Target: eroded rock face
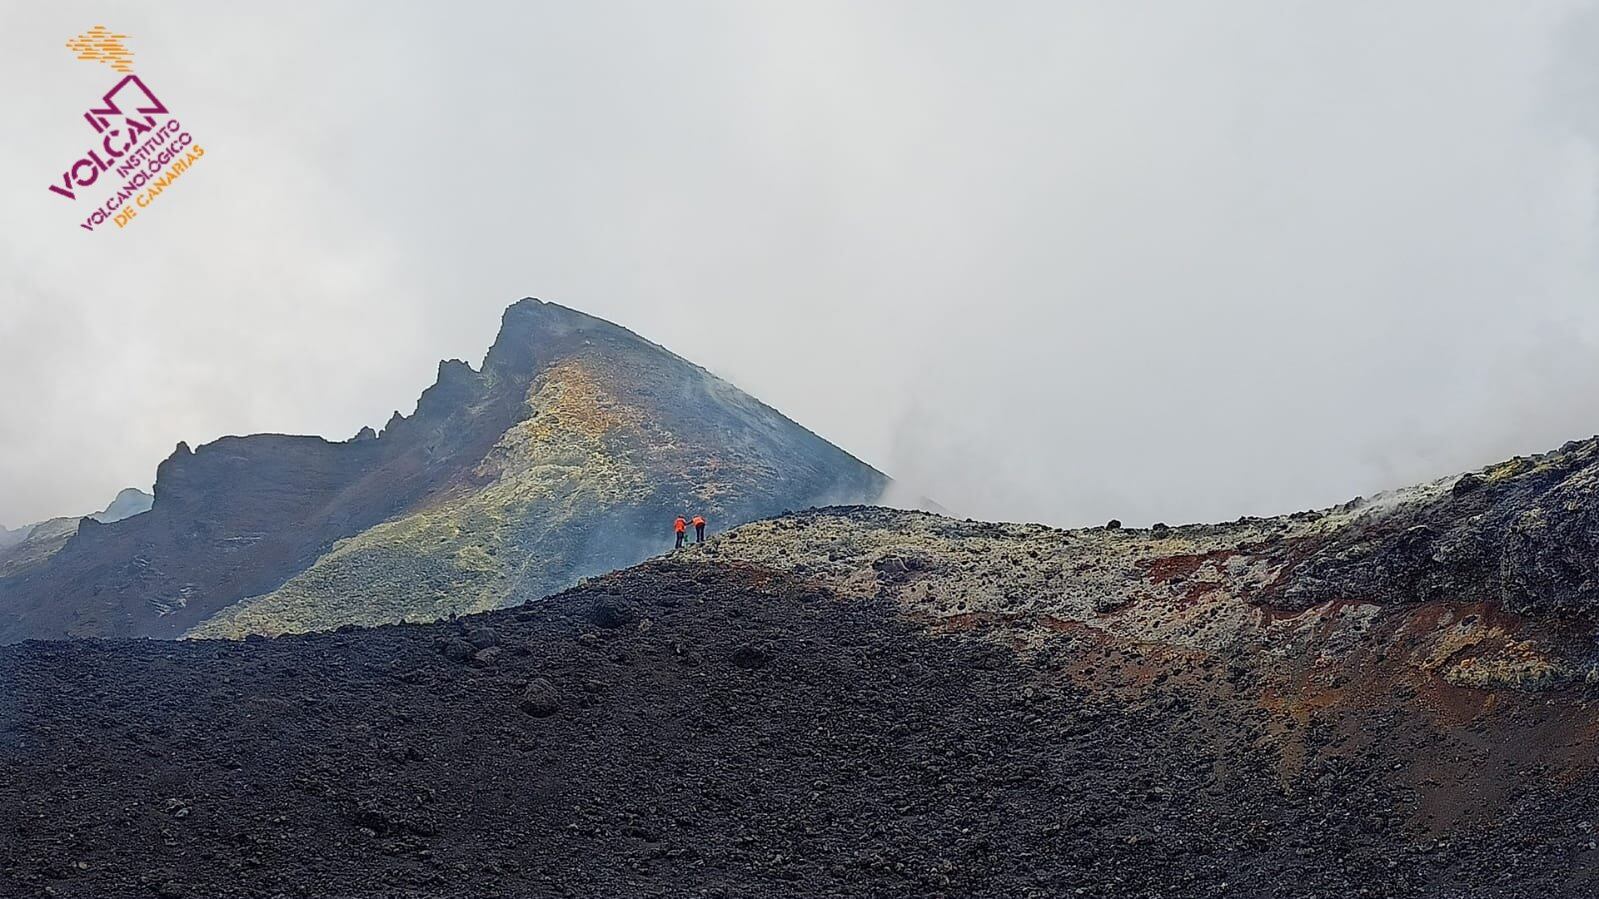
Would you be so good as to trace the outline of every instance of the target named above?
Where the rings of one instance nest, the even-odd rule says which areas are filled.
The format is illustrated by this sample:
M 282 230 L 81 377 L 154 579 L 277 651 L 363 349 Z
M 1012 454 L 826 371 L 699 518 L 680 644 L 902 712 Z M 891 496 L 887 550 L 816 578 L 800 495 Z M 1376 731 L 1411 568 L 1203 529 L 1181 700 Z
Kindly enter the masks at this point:
M 1383 602 L 1492 601 L 1511 611 L 1533 615 L 1599 612 L 1599 438 L 1567 444 L 1558 451 L 1516 459 L 1447 481 L 1381 499 L 1349 524 L 1285 552 L 1283 569 L 1267 594 L 1273 602 L 1293 609 L 1340 597 L 1363 597 Z
M 60 636 L 239 636 L 434 619 L 539 597 L 593 574 L 628 565 L 671 546 L 667 524 L 680 512 L 705 513 L 714 532 L 753 518 L 843 498 L 874 499 L 887 482 L 881 474 L 698 367 L 614 324 L 529 298 L 510 307 L 480 371 L 459 360 L 445 361 L 411 416 L 395 415 L 381 432 L 342 442 L 278 435 L 224 438 L 193 450 L 183 444 L 158 468 L 153 509 L 124 521 L 83 529 L 44 564 L 0 581 L 0 641 Z

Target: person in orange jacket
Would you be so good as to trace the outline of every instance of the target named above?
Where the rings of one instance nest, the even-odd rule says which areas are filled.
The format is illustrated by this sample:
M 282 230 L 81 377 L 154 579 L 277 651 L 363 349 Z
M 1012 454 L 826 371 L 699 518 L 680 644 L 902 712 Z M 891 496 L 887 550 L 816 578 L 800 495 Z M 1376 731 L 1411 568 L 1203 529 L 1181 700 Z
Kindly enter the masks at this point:
M 679 516 L 675 519 L 674 528 L 676 536 L 676 548 L 681 548 L 684 544 L 686 524 L 684 517 Z
M 701 515 L 695 515 L 692 521 L 696 534 L 696 543 L 703 543 L 706 521 Z

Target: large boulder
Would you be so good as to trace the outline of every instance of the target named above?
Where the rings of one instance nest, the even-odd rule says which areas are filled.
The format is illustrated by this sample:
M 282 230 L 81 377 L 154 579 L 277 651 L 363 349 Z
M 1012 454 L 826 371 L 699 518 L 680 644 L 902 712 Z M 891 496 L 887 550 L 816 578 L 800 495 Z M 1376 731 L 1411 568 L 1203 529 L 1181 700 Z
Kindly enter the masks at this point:
M 559 691 L 548 679 L 540 677 L 532 680 L 526 685 L 519 703 L 519 708 L 530 716 L 540 718 L 554 715 L 561 708 L 561 696 Z

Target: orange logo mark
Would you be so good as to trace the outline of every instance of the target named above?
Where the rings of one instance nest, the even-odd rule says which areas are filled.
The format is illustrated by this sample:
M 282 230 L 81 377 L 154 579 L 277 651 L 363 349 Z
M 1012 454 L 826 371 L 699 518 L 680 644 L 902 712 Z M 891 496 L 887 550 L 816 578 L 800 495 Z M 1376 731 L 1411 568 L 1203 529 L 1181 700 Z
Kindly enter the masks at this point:
M 96 25 L 88 31 L 68 41 L 65 46 L 76 54 L 77 58 L 82 60 L 103 62 L 111 66 L 116 72 L 128 73 L 132 71 L 132 53 L 121 43 L 128 35 L 111 33 L 104 25 Z

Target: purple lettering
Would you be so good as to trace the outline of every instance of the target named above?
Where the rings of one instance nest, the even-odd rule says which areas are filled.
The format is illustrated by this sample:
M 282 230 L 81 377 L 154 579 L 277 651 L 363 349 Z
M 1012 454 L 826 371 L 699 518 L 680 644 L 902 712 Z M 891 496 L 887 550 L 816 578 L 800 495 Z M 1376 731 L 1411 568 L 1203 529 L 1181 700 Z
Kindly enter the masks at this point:
M 72 181 L 80 186 L 89 186 L 95 183 L 100 171 L 90 159 L 80 159 L 71 167 Z M 89 167 L 87 177 L 79 173 L 79 169 L 85 166 Z
M 62 185 L 49 185 L 50 190 L 71 200 L 75 200 L 75 192 L 70 189 L 71 185 L 71 179 L 70 172 L 64 172 Z

